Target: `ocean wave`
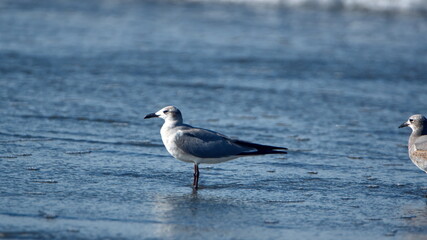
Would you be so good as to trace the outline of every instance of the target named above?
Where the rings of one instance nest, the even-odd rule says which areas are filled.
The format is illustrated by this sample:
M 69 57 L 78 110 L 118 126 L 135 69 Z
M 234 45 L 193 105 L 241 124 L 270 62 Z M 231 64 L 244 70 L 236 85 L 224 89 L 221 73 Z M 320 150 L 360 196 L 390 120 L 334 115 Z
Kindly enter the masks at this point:
M 387 12 L 410 13 L 427 13 L 427 0 L 191 0 L 189 1 L 206 2 L 213 2 L 232 3 L 256 5 L 270 5 L 296 8 L 301 7 L 305 7 L 321 9 L 340 10 L 363 10 L 379 12 Z

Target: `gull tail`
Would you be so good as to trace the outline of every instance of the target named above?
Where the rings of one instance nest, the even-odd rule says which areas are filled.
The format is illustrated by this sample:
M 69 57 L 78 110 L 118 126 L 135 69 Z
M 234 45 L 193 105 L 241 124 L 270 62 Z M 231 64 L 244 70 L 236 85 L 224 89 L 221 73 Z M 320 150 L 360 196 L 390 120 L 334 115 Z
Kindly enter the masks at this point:
M 257 151 L 243 152 L 236 155 L 247 156 L 256 155 L 275 154 L 287 154 L 287 151 L 282 151 L 285 150 L 289 150 L 287 149 L 288 148 L 265 145 L 257 144 L 249 142 L 238 140 L 233 140 L 233 143 L 245 147 L 254 149 Z

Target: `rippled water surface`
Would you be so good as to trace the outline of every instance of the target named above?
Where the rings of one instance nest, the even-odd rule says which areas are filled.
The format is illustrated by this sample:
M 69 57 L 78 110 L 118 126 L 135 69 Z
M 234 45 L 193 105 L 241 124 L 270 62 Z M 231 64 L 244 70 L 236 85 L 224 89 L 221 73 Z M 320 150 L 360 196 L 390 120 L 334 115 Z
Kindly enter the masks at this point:
M 174 1 L 1 1 L 0 8 L 0 238 L 27 239 L 301 239 L 427 239 L 427 175 L 415 167 L 407 157 L 406 144 L 410 129 L 396 129 L 410 114 L 426 113 L 427 20 L 421 14 L 321 10 L 254 4 L 201 3 Z M 201 190 L 192 193 L 192 165 L 175 160 L 164 150 L 159 132 L 162 121 L 158 119 L 143 120 L 144 115 L 172 104 L 180 108 L 187 123 L 221 132 L 229 136 L 260 143 L 289 147 L 288 156 L 267 156 L 243 158 L 216 165 L 201 165 Z

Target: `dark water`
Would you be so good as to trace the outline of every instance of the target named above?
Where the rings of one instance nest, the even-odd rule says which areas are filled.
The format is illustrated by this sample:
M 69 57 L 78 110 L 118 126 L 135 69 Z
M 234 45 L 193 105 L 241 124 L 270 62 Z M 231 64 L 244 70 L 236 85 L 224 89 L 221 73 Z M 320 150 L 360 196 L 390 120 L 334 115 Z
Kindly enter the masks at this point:
M 0 6 L 0 214 L 0 238 L 25 239 L 282 239 L 427 239 L 427 176 L 413 165 L 407 157 L 406 145 L 409 129 L 398 130 L 397 126 L 414 113 L 426 114 L 427 38 L 427 20 L 422 14 L 358 11 L 318 10 L 311 8 L 290 8 L 259 4 L 227 4 L 155 1 L 1 1 Z M 159 133 L 161 120 L 143 120 L 144 115 L 167 105 L 174 105 L 180 108 L 187 123 L 221 132 L 230 136 L 261 143 L 288 147 L 292 150 L 286 157 L 276 156 L 244 158 L 217 165 L 201 165 L 201 188 L 197 194 L 191 193 L 192 165 L 175 160 L 164 150 Z

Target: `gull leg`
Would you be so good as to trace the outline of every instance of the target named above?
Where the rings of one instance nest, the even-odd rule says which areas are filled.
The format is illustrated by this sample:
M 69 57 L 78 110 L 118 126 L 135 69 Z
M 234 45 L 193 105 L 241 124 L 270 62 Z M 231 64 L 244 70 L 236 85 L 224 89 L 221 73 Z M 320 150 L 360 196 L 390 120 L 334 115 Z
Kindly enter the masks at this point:
M 196 189 L 197 191 L 198 187 L 199 173 L 198 163 L 197 165 L 195 162 L 194 167 L 194 174 L 193 185 L 194 189 Z

